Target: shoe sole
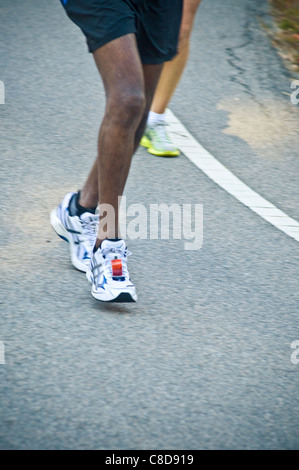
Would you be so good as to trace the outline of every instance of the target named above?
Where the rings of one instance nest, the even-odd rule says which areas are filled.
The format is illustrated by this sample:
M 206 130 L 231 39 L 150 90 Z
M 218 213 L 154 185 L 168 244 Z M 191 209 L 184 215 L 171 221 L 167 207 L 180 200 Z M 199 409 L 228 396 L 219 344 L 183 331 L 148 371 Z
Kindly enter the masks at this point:
M 107 299 L 107 300 L 100 297 L 95 293 L 92 290 L 92 296 L 98 301 L 109 303 L 135 303 L 137 300 L 137 295 L 135 299 L 134 299 L 130 293 L 121 293 L 116 297 L 112 299 Z
M 156 156 L 165 157 L 176 157 L 180 155 L 180 153 L 178 150 L 174 151 L 159 151 L 153 148 L 153 147 L 149 147 L 147 151 L 151 154 Z
M 140 145 L 146 148 L 149 148 L 151 146 L 151 142 L 147 137 L 143 136 L 140 142 Z
M 88 267 L 83 264 L 85 263 L 81 263 L 74 255 L 73 252 L 75 245 L 67 230 L 66 229 L 62 224 L 60 220 L 57 216 L 56 209 L 53 209 L 50 215 L 50 221 L 51 225 L 58 236 L 69 244 L 70 254 L 72 264 L 75 268 L 81 272 L 87 272 Z
M 91 293 L 94 298 L 99 301 L 104 302 L 128 303 L 132 303 L 137 301 L 137 295 L 135 291 L 133 295 L 129 292 L 121 292 L 114 297 L 109 296 L 107 299 L 107 292 L 103 292 L 102 296 L 99 292 L 95 292 L 92 287 Z M 90 270 L 86 271 L 86 276 L 89 283 L 93 284 L 92 274 L 91 276 Z

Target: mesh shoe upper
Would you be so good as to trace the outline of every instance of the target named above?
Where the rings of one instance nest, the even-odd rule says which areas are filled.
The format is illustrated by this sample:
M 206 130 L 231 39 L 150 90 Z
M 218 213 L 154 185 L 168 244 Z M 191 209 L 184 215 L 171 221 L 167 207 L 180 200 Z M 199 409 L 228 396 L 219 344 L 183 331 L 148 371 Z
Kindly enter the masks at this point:
M 177 150 L 176 146 L 173 143 L 167 131 L 167 123 L 163 122 L 156 123 L 150 126 L 148 125 L 145 132 L 145 136 L 151 141 L 151 148 L 160 152 L 176 152 Z
M 122 294 L 128 294 L 134 301 L 137 298 L 135 288 L 130 279 L 127 264 L 127 258 L 131 253 L 127 250 L 126 245 L 124 240 L 110 241 L 112 240 L 104 240 L 102 243 L 100 248 L 92 254 L 89 268 L 87 274 L 88 280 L 93 284 L 92 289 L 93 296 L 99 300 L 110 301 L 114 300 Z
M 79 216 L 75 215 L 71 216 L 69 212 L 69 203 L 74 193 L 69 193 L 64 198 L 60 204 L 51 214 L 51 224 L 59 236 L 69 242 L 71 258 L 73 265 L 80 270 L 86 272 L 89 264 L 90 258 L 96 239 L 96 232 L 98 220 L 98 216 L 88 212 L 83 213 Z

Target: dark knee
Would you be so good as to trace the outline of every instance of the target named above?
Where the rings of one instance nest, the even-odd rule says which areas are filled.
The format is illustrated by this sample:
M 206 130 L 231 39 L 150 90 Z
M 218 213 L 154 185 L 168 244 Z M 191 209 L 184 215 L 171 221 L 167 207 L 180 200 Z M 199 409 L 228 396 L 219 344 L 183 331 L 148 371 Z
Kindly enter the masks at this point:
M 130 111 L 128 112 L 137 112 L 141 114 L 143 114 L 145 107 L 145 96 L 143 92 L 133 91 L 129 91 L 131 92 L 124 93 L 120 98 L 121 102 L 122 102 L 124 107 Z
M 111 115 L 113 115 L 115 119 L 119 119 L 127 123 L 127 120 L 139 122 L 143 115 L 145 111 L 146 102 L 145 97 L 143 92 L 136 90 L 129 90 L 116 93 L 108 100 L 108 109 Z

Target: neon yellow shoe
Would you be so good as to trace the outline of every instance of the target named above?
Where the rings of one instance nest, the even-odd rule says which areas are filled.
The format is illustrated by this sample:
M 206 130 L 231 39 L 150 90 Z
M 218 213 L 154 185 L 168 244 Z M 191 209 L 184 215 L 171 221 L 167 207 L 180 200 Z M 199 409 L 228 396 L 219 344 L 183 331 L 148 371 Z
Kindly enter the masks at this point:
M 147 124 L 145 132 L 142 138 L 140 143 L 143 147 L 147 148 L 149 153 L 158 156 L 169 157 L 173 157 L 177 156 L 181 153 L 175 146 L 171 140 L 166 130 L 167 123 L 160 122 L 150 126 Z

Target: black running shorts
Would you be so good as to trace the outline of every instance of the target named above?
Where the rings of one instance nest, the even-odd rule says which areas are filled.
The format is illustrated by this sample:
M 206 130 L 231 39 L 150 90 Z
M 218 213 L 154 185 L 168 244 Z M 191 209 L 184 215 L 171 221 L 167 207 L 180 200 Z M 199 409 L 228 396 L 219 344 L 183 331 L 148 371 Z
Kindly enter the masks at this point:
M 107 43 L 126 34 L 135 33 L 141 58 L 143 64 L 158 64 L 172 59 L 176 54 L 182 11 L 183 0 L 61 0 L 69 18 L 80 28 L 86 37 L 89 52 L 93 52 Z

